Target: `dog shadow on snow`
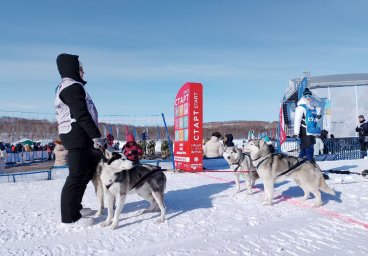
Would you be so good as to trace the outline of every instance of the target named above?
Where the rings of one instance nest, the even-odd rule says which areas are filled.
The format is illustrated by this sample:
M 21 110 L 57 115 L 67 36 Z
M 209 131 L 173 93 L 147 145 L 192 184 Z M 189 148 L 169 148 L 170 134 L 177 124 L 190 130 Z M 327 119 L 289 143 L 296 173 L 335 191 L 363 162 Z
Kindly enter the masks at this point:
M 213 199 L 218 198 L 226 197 L 230 197 L 234 195 L 235 187 L 234 182 L 221 183 L 209 184 L 189 188 L 171 191 L 165 194 L 165 202 L 168 208 L 168 213 L 170 214 L 175 213 L 166 219 L 171 219 L 176 217 L 184 213 L 199 209 L 204 209 L 213 208 Z M 251 195 L 246 195 L 245 189 L 243 188 L 240 193 L 240 195 L 244 194 L 244 198 Z M 228 189 L 229 189 L 229 193 L 225 195 L 216 195 Z M 253 190 L 252 196 L 262 191 Z M 241 181 L 242 187 L 244 187 L 244 181 Z M 253 187 L 258 188 L 259 184 Z
M 217 183 L 213 184 L 209 184 L 181 189 L 168 191 L 164 197 L 167 214 L 171 214 L 165 220 L 169 220 L 178 216 L 184 213 L 199 209 L 205 209 L 212 208 L 214 195 L 218 194 L 228 189 L 235 189 L 234 184 L 230 183 Z M 117 228 L 120 228 L 139 223 L 152 219 L 160 217 L 160 212 L 156 212 L 155 214 L 145 214 L 141 215 L 144 209 L 147 209 L 149 205 L 147 201 L 143 200 L 126 203 L 122 211 L 126 215 L 130 216 L 121 218 L 120 221 L 139 216 L 145 216 L 131 223 L 124 223 Z M 104 215 L 96 219 L 97 223 L 104 221 L 106 219 L 107 209 L 104 209 Z M 231 196 L 230 194 L 225 196 Z
M 349 170 L 355 168 L 359 166 L 357 165 L 343 165 L 343 166 L 331 168 L 327 170 L 343 171 Z
M 282 191 L 281 195 L 278 196 L 273 199 L 275 200 L 273 204 L 278 204 L 284 201 L 286 201 L 290 199 L 299 199 L 303 197 L 304 193 L 302 189 L 298 186 L 293 186 L 291 187 L 290 187 L 286 190 Z M 335 190 L 336 195 L 334 196 L 321 192 L 322 200 L 324 205 L 328 203 L 330 200 L 335 201 L 339 203 L 343 202 L 341 198 L 341 192 Z M 310 195 L 309 200 L 305 201 L 307 202 L 310 200 L 315 198 L 313 194 L 311 192 Z
M 216 196 L 216 198 L 233 196 L 232 191 L 236 189 L 233 183 L 216 183 L 214 184 L 209 184 L 182 189 L 168 191 L 165 195 L 165 202 L 167 213 L 171 216 L 167 216 L 166 220 L 172 219 L 184 213 L 199 209 L 206 209 L 213 208 L 213 200 L 217 194 L 229 189 L 230 194 Z M 141 216 L 145 216 L 133 222 L 120 225 L 117 229 L 152 219 L 158 218 L 160 216 L 160 212 L 156 212 L 155 214 L 141 214 L 149 206 L 148 202 L 144 200 L 134 202 L 130 202 L 125 204 L 122 212 L 131 216 L 120 218 L 120 221 L 126 220 L 133 217 Z M 104 215 L 98 218 L 95 222 L 101 222 L 105 220 L 108 209 L 104 209 Z M 287 183 L 287 181 L 274 185 L 277 187 Z M 261 188 L 262 184 L 257 184 L 254 188 Z M 253 195 L 258 193 L 261 191 L 253 191 Z M 243 189 L 241 193 L 245 193 Z

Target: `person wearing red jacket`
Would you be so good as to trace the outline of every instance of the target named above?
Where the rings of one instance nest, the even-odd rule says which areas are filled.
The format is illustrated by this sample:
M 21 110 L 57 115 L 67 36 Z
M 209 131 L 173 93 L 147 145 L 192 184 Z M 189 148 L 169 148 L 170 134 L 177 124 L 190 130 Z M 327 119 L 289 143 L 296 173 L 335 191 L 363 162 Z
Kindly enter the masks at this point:
M 108 148 L 113 148 L 113 146 L 114 136 L 112 134 L 108 133 L 107 136 L 106 140 L 107 138 L 107 144 Z
M 128 134 L 130 135 L 127 135 L 127 141 L 125 145 L 123 146 L 122 150 L 123 154 L 127 157 L 128 160 L 132 161 L 137 164 L 139 163 L 139 157 L 143 155 L 143 151 L 139 144 L 137 144 L 133 135 L 132 134 Z

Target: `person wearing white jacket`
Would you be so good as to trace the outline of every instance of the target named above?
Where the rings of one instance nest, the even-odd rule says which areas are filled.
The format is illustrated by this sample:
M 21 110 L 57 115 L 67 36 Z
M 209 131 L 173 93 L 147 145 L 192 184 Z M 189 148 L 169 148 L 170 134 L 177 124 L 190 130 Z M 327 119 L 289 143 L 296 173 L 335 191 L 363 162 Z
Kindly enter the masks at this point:
M 312 106 L 312 93 L 307 87 L 304 92 L 302 97 L 297 104 L 298 105 L 295 111 L 294 130 L 294 138 L 299 137 L 301 141 L 300 144 L 300 152 L 299 157 L 302 158 L 306 157 L 310 161 L 314 161 L 313 157 L 314 149 L 313 145 L 316 143 L 315 136 L 320 135 L 320 129 L 316 125 L 319 118 L 320 120 L 320 114 L 321 108 Z
M 218 132 L 214 132 L 212 135 L 211 139 L 206 143 L 203 150 L 204 150 L 204 155 L 208 158 L 222 157 L 224 151 L 223 146 L 223 144 L 218 140 L 221 138 L 221 134 Z

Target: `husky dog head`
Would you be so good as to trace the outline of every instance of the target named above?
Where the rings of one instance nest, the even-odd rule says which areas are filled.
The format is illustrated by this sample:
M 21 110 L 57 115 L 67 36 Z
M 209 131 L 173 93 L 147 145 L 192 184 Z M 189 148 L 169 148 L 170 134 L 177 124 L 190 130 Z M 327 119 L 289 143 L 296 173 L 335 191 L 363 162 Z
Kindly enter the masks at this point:
M 110 152 L 109 150 L 105 150 L 104 157 L 105 159 L 103 160 L 105 164 L 104 166 L 105 166 L 112 170 L 116 173 L 116 172 L 120 172 L 124 170 L 128 170 L 133 168 L 134 166 L 133 162 L 129 160 L 126 159 L 125 155 L 115 152 Z
M 242 156 L 242 151 L 235 146 L 231 146 L 233 147 L 226 147 L 224 152 L 223 155 L 224 159 L 230 164 L 234 164 L 239 162 Z
M 115 182 L 117 178 L 116 174 L 122 171 L 131 169 L 135 166 L 134 165 L 132 161 L 127 160 L 125 156 L 119 153 L 113 152 L 108 151 L 110 150 L 105 150 L 104 154 L 104 158 L 100 163 L 98 167 L 100 171 L 100 178 L 103 184 L 106 186 Z
M 272 145 L 267 144 L 264 140 L 260 139 L 256 139 L 252 140 L 246 145 L 244 149 L 245 151 L 250 153 L 251 158 L 254 159 L 259 158 L 263 156 L 274 152 L 274 149 Z

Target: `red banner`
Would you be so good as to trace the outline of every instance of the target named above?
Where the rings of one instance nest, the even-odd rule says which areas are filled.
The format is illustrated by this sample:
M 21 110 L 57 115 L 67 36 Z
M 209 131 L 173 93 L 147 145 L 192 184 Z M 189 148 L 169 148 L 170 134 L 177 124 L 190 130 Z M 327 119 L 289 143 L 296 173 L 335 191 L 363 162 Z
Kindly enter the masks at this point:
M 280 132 L 279 136 L 280 144 L 281 146 L 286 140 L 285 124 L 284 122 L 283 105 L 281 104 L 279 116 L 279 134 Z
M 183 85 L 176 96 L 174 107 L 174 129 L 175 133 L 174 154 L 175 168 L 186 171 L 203 171 L 203 147 L 202 143 L 203 135 L 203 89 L 202 84 L 188 82 Z

